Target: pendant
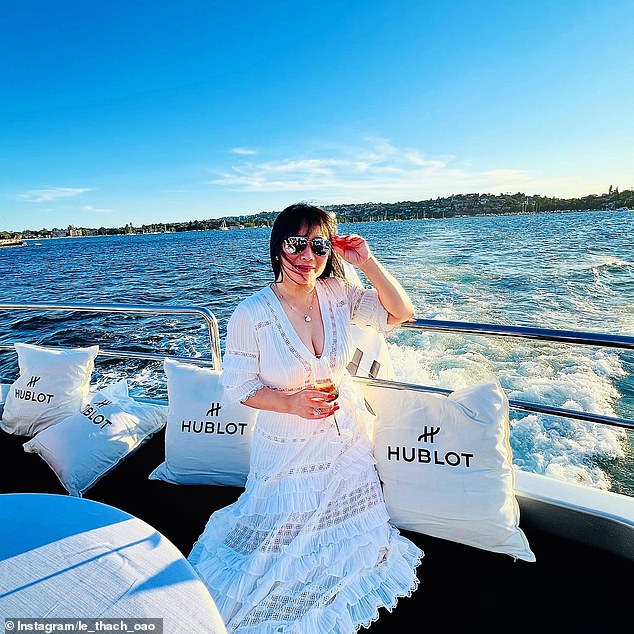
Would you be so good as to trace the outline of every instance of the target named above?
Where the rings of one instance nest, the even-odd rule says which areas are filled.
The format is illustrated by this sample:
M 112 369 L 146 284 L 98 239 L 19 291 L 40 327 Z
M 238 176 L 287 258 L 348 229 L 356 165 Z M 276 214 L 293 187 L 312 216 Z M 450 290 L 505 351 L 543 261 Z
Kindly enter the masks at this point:
M 312 318 L 308 315 L 304 315 L 304 321 L 308 323 L 312 321 Z

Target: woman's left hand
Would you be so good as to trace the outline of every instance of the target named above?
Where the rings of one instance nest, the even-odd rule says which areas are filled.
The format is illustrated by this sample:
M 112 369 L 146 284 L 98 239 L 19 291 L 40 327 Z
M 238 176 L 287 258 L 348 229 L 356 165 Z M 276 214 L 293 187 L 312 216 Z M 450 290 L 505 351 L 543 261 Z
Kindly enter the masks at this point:
M 372 254 L 366 240 L 362 237 L 356 234 L 349 234 L 344 236 L 333 236 L 331 240 L 333 248 L 344 260 L 353 265 L 358 266 L 362 265 L 368 261 Z

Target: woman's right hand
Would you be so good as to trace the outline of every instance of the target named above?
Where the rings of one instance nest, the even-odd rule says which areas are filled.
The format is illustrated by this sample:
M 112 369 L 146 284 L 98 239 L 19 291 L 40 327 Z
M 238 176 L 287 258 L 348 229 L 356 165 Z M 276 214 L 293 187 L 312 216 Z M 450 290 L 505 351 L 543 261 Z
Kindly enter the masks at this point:
M 306 388 L 288 396 L 289 412 L 300 416 L 305 419 L 316 420 L 322 419 L 332 415 L 340 408 L 336 400 L 328 402 L 329 395 L 321 391 L 311 388 Z
M 343 236 L 336 235 L 331 238 L 332 248 L 346 261 L 355 266 L 360 266 L 368 262 L 372 255 L 366 240 L 357 234 L 348 234 Z

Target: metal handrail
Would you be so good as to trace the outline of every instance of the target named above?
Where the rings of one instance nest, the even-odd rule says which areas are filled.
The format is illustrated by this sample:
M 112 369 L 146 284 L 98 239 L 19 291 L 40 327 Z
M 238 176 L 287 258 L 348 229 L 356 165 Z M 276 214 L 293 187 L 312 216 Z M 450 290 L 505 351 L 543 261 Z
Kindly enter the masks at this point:
M 401 327 L 415 330 L 519 338 L 541 341 L 552 341 L 578 345 L 597 346 L 634 350 L 634 337 L 627 335 L 610 335 L 586 331 L 563 330 L 484 323 L 478 323 L 424 319 L 415 319 L 404 323 Z M 569 418 L 634 430 L 634 421 L 627 419 L 556 407 L 509 399 L 509 405 L 512 409 Z M 447 395 L 453 390 L 428 386 L 362 378 L 363 383 L 396 389 L 436 393 Z
M 402 325 L 402 327 L 420 330 L 428 330 L 442 332 L 458 332 L 464 334 L 471 334 L 532 339 L 534 340 L 553 341 L 573 344 L 602 346 L 634 350 L 634 336 L 622 335 L 609 335 L 586 331 L 560 330 L 543 328 L 516 326 L 510 326 L 486 323 L 476 323 L 427 319 L 415 319 Z
M 634 337 L 626 335 L 607 335 L 600 333 L 492 324 L 424 319 L 415 319 L 402 324 L 403 328 L 425 331 L 519 338 L 541 341 L 553 341 L 571 344 L 600 346 L 634 350 Z M 207 308 L 194 306 L 131 305 L 125 304 L 101 305 L 64 303 L 28 303 L 24 304 L 0 304 L 0 310 L 73 310 L 85 312 L 134 313 L 143 314 L 192 314 L 202 316 L 208 324 L 210 359 L 191 357 L 179 357 L 150 353 L 121 352 L 99 349 L 99 355 L 123 358 L 130 358 L 159 361 L 168 356 L 193 363 L 210 364 L 216 369 L 221 369 L 220 335 L 215 315 Z M 574 419 L 634 430 L 634 421 L 627 419 L 509 399 L 509 406 L 513 409 Z M 435 393 L 449 395 L 453 390 L 429 386 L 361 377 L 353 377 L 360 382 L 393 389 Z M 13 350 L 12 346 L 0 345 L 0 350 Z
M 129 313 L 152 315 L 196 315 L 202 317 L 207 322 L 211 363 L 215 369 L 221 369 L 221 359 L 220 338 L 217 320 L 213 312 L 204 307 L 192 306 L 179 306 L 116 304 L 87 304 L 65 303 L 39 303 L 7 304 L 0 304 L 0 310 L 24 310 L 29 311 L 66 310 L 86 312 Z M 119 352 L 104 350 L 100 350 L 98 355 L 149 360 L 160 360 L 168 356 L 149 353 Z M 170 358 L 186 359 L 190 362 L 208 363 L 209 360 L 193 357 L 174 357 Z M 6 346 L 0 346 L 0 350 L 13 349 Z
M 616 427 L 634 430 L 634 420 L 617 417 L 613 417 L 552 406 L 542 405 L 524 401 L 509 399 L 509 407 L 512 409 L 569 418 Z M 435 393 L 447 396 L 454 391 L 449 389 L 380 379 L 361 377 L 354 377 L 356 381 L 367 385 L 399 390 L 406 390 L 427 393 Z

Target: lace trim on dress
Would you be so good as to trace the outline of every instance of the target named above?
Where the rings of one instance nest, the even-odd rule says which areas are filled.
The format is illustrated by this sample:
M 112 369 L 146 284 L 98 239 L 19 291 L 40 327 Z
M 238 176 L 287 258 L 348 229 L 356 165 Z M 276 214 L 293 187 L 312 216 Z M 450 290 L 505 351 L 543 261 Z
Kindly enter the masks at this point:
M 266 387 L 272 390 L 278 391 L 284 393 L 291 393 L 302 388 L 297 388 L 291 391 L 275 386 L 266 385 L 262 383 L 256 379 L 254 379 L 232 389 L 237 390 L 244 389 L 246 386 L 253 385 L 249 392 L 243 397 L 240 400 L 242 403 L 249 398 L 257 393 L 262 388 Z M 227 389 L 232 390 L 231 386 L 227 386 Z
M 270 552 L 278 552 L 293 542 L 301 532 L 318 534 L 327 529 L 331 530 L 371 510 L 382 502 L 381 492 L 379 483 L 366 483 L 354 489 L 345 493 L 329 503 L 314 525 L 311 521 L 315 511 L 290 513 L 283 523 L 272 530 L 268 523 L 259 528 L 254 525 L 246 519 L 237 523 L 234 529 L 228 534 L 223 543 L 235 551 L 242 554 L 248 554 L 258 551 L 263 553 Z
M 355 517 L 364 513 L 381 504 L 382 498 L 380 484 L 377 482 L 364 482 L 358 487 L 339 496 L 328 504 L 325 511 L 323 512 L 315 529 L 317 531 L 321 531 L 327 528 L 333 528 Z
M 326 472 L 331 469 L 331 462 L 319 463 L 306 465 L 296 468 L 290 468 L 284 472 L 284 475 L 305 475 Z M 264 475 L 254 470 L 254 475 L 263 481 L 279 479 L 279 474 Z M 297 442 L 298 440 L 305 443 L 305 439 L 281 439 L 284 441 Z M 262 433 L 259 434 L 262 436 L 269 437 Z
M 351 310 L 350 314 L 351 316 L 355 315 L 363 298 L 363 290 L 355 286 L 353 286 L 348 283 L 345 284 L 350 292 L 351 290 L 351 307 L 350 305 Z
M 314 433 L 309 436 L 299 437 L 292 437 L 270 434 L 260 430 L 260 436 L 274 442 L 287 444 L 288 443 L 302 443 L 307 442 L 308 439 L 314 436 Z
M 295 584 L 297 592 L 289 592 L 288 587 L 276 592 L 272 592 L 243 618 L 238 624 L 241 628 L 252 626 L 260 627 L 264 623 L 286 623 L 276 630 L 283 633 L 288 625 L 299 622 L 309 610 L 323 607 L 330 604 L 341 589 L 347 583 L 331 575 L 327 580 L 316 583 L 304 584 Z
M 238 350 L 233 349 L 229 349 L 226 351 L 226 355 L 241 356 L 251 358 L 257 358 L 256 354 Z
M 219 542 L 210 551 L 199 541 L 189 557 L 213 590 L 213 595 L 230 631 L 238 630 L 250 634 L 273 634 L 280 631 L 289 633 L 338 632 L 352 633 L 378 619 L 378 608 L 384 607 L 391 611 L 395 606 L 399 597 L 410 596 L 419 583 L 415 573 L 424 553 L 387 524 L 387 517 L 372 516 L 370 524 L 364 524 L 360 531 L 370 539 L 359 550 L 353 545 L 359 534 L 359 525 L 355 524 L 327 545 L 307 544 L 302 553 L 281 557 L 292 545 L 275 552 L 241 554 Z M 266 606 L 276 603 L 275 596 L 299 607 L 301 616 L 294 612 L 290 622 L 284 623 L 274 614 L 267 616 Z M 259 594 L 254 602 L 249 595 L 261 582 L 268 595 Z M 328 562 L 329 570 L 319 574 L 316 558 Z M 297 516 L 285 515 L 292 525 L 298 520 Z M 304 605 L 297 599 L 310 596 L 312 600 Z M 313 592 L 322 587 L 321 595 L 316 601 Z M 320 609 L 329 604 L 332 609 Z
M 276 312 L 268 297 L 263 296 L 263 299 L 267 305 L 272 314 L 273 324 L 277 329 L 286 345 L 292 353 L 303 365 L 307 373 L 310 374 L 310 365 L 296 348 L 292 344 L 287 334 L 279 320 Z
M 261 389 L 265 387 L 265 385 L 257 381 L 250 381 L 239 387 L 245 389 L 250 384 L 257 384 L 249 390 L 247 394 L 240 398 L 240 402 L 243 403 L 247 400 L 253 396 Z
M 332 342 L 330 350 L 329 359 L 329 365 L 332 370 L 336 369 L 337 361 L 338 337 L 338 333 L 335 316 L 335 312 L 331 302 L 327 300 L 328 306 L 328 315 L 330 320 L 331 328 L 331 332 Z

